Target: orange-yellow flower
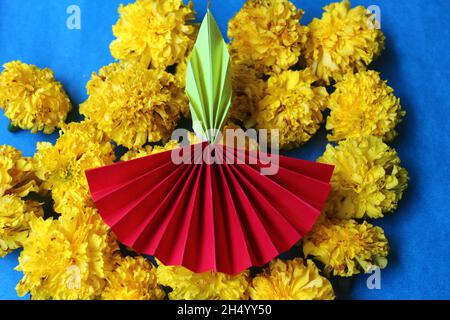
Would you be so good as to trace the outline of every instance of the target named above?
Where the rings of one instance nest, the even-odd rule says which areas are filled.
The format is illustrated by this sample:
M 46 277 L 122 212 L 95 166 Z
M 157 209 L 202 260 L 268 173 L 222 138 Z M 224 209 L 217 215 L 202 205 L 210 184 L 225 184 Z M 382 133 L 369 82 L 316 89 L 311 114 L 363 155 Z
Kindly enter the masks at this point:
M 317 131 L 323 121 L 322 111 L 324 111 L 326 107 L 328 99 L 328 93 L 324 87 L 317 87 L 313 85 L 316 79 L 309 68 L 302 71 L 285 71 L 281 74 L 272 76 L 268 81 L 268 84 L 265 90 L 263 99 L 259 102 L 257 110 L 254 115 L 257 129 L 279 129 L 279 136 L 280 148 L 287 149 L 291 149 L 299 146 L 307 142 Z
M 80 112 L 96 124 L 98 129 L 119 144 L 129 148 L 138 148 L 149 142 L 168 141 L 178 122 L 184 109 L 189 107 L 186 95 L 173 75 L 161 70 L 143 68 L 140 64 L 128 62 L 121 62 L 112 64 L 101 69 L 98 74 L 93 74 L 92 78 L 87 85 L 89 99 L 80 106 Z
M 373 15 L 363 6 L 358 6 L 351 9 L 349 0 L 343 0 L 342 2 L 332 3 L 324 8 L 325 11 L 321 19 L 314 19 L 309 26 L 308 40 L 306 44 L 305 54 L 307 65 L 313 69 L 316 74 L 326 85 L 333 81 L 331 80 L 340 81 L 345 74 L 354 72 L 358 70 L 363 70 L 378 56 L 384 48 L 384 36 L 377 26 Z
M 228 35 L 231 40 L 231 49 L 234 62 L 238 64 L 244 64 L 253 67 L 260 72 L 270 74 L 274 72 L 278 73 L 289 68 L 298 62 L 303 46 L 306 41 L 306 28 L 300 25 L 300 20 L 303 14 L 303 10 L 298 10 L 289 0 L 269 0 L 265 1 L 257 0 L 248 0 L 234 18 L 229 22 Z
M 330 282 L 324 277 L 319 274 L 319 270 L 311 260 L 304 261 L 303 259 L 297 258 L 296 260 L 284 261 L 278 259 L 272 261 L 267 269 L 263 273 L 258 275 L 253 279 L 252 284 L 249 290 L 251 299 L 256 300 L 330 300 L 334 299 L 334 293 Z
M 348 277 L 360 273 L 360 268 L 365 272 L 369 272 L 375 267 L 385 268 L 387 262 L 387 258 L 389 251 L 389 245 L 382 229 L 374 226 L 365 221 L 360 224 L 354 220 L 326 220 L 317 224 L 314 229 L 303 241 L 303 250 L 306 257 L 311 256 L 325 265 L 325 274 Z
M 64 123 L 68 114 L 72 107 L 69 99 L 61 83 L 55 80 L 53 72 L 49 69 L 40 69 L 36 66 L 23 63 L 19 61 L 15 61 L 4 64 L 4 70 L 0 75 L 0 107 L 4 110 L 5 114 L 10 120 L 11 124 L 22 129 L 29 130 L 34 133 L 42 131 L 47 134 L 53 133 L 55 129 L 61 127 Z
M 155 68 L 164 69 L 169 66 L 182 62 L 193 46 L 196 33 L 196 28 L 191 22 L 194 18 L 194 14 L 192 2 L 185 6 L 182 0 L 137 0 L 136 2 L 126 5 L 121 5 L 119 9 L 120 19 L 113 28 L 113 32 L 117 39 L 112 42 L 110 47 L 113 57 L 120 60 L 135 61 L 142 63 L 146 67 L 151 66 Z

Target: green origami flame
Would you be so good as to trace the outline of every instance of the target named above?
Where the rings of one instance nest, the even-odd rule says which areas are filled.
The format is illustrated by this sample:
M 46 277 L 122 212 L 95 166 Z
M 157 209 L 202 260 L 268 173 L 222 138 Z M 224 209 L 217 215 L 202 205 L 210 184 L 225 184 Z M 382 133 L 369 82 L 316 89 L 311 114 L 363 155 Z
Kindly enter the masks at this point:
M 190 107 L 193 124 L 193 130 L 211 143 L 215 142 L 218 133 L 223 128 L 231 103 L 232 92 L 231 79 L 231 66 L 230 57 L 227 46 L 217 24 L 210 11 L 208 10 L 200 29 L 187 69 L 186 92 L 190 101 Z

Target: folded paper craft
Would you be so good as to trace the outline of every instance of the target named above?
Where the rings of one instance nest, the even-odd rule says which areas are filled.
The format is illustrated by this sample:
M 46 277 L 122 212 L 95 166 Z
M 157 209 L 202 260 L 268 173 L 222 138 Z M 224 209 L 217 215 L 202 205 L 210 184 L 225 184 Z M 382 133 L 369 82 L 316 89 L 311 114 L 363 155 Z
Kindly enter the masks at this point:
M 229 58 L 225 43 L 209 10 L 202 25 L 188 68 L 187 94 L 190 98 L 195 132 L 204 138 L 205 142 L 97 169 L 89 170 L 86 174 L 93 199 L 102 217 L 122 243 L 140 253 L 154 256 L 167 265 L 181 265 L 195 272 L 217 271 L 229 274 L 236 274 L 252 266 L 261 266 L 289 249 L 310 231 L 319 216 L 330 191 L 330 181 L 333 171 L 333 166 L 280 156 L 278 161 L 279 171 L 273 175 L 262 175 L 261 170 L 268 165 L 264 160 L 271 156 L 259 151 L 244 150 L 215 143 L 215 135 L 209 133 L 209 129 L 221 129 L 226 118 L 231 98 L 231 89 L 229 77 Z M 172 157 L 174 153 L 190 161 L 179 164 Z

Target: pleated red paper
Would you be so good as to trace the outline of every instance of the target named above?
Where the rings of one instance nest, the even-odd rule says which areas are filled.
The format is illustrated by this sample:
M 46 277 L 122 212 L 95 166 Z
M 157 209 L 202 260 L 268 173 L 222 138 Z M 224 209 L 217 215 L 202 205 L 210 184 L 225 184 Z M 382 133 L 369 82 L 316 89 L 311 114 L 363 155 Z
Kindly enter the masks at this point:
M 206 149 L 207 143 L 178 150 L 183 155 L 192 150 L 190 160 L 195 163 L 177 165 L 172 160 L 170 151 L 85 172 L 93 199 L 102 217 L 122 243 L 140 253 L 154 256 L 167 265 L 181 265 L 195 272 L 217 271 L 233 275 L 253 266 L 261 266 L 289 249 L 311 230 L 320 214 L 330 190 L 330 181 L 333 170 L 332 166 L 280 156 L 278 173 L 274 175 L 261 175 L 260 170 L 268 165 L 262 163 L 259 153 L 240 150 L 223 146 L 216 147 L 215 158 L 225 160 L 223 164 L 208 164 L 196 158 L 194 148 Z M 245 164 L 237 163 L 244 158 Z M 230 165 L 230 159 L 236 161 Z

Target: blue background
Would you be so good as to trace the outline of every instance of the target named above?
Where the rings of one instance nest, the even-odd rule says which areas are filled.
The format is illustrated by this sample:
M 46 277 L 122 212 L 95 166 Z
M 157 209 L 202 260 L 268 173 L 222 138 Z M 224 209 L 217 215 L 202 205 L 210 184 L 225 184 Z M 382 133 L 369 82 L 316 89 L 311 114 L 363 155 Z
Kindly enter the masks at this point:
M 382 290 L 369 290 L 366 286 L 367 275 L 357 277 L 352 291 L 343 297 L 357 299 L 449 299 L 450 261 L 449 234 L 450 214 L 449 210 L 450 176 L 448 162 L 450 158 L 449 131 L 450 56 L 449 51 L 450 30 L 448 16 L 450 5 L 448 0 L 371 1 L 352 1 L 353 5 L 362 4 L 366 6 L 376 4 L 381 8 L 383 30 L 387 38 L 387 49 L 374 66 L 394 88 L 408 114 L 399 128 L 400 135 L 393 144 L 399 153 L 404 165 L 410 171 L 411 183 L 398 211 L 374 222 L 384 228 L 392 248 L 388 268 L 382 271 Z M 64 85 L 73 102 L 77 105 L 86 99 L 85 83 L 89 80 L 91 73 L 112 62 L 108 47 L 113 38 L 111 28 L 118 18 L 117 9 L 122 0 L 15 0 L 0 2 L 0 64 L 17 59 L 43 67 L 49 67 L 55 71 L 56 76 Z M 27 132 L 11 133 L 7 131 L 8 121 L 0 111 L 0 144 L 11 144 L 23 151 L 25 155 L 32 156 L 35 151 L 36 142 L 44 140 L 55 141 L 55 136 L 34 135 Z M 14 253 L 0 260 L 0 299 L 17 299 L 14 288 L 22 275 L 12 270 L 17 264 L 18 253 Z M 226 1 L 214 0 L 212 4 L 212 11 L 225 34 L 228 20 L 233 17 L 244 1 Z M 313 141 L 291 155 L 313 160 L 323 152 L 326 142 L 323 130 Z M 303 0 L 300 5 L 306 12 L 303 23 L 321 15 L 321 8 L 331 1 L 317 0 Z M 82 30 L 70 30 L 66 27 L 67 7 L 73 4 L 79 5 L 82 13 Z M 205 13 L 207 1 L 196 0 L 196 9 L 200 17 Z M 293 1 L 298 6 L 300 1 Z

